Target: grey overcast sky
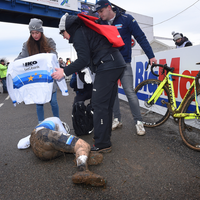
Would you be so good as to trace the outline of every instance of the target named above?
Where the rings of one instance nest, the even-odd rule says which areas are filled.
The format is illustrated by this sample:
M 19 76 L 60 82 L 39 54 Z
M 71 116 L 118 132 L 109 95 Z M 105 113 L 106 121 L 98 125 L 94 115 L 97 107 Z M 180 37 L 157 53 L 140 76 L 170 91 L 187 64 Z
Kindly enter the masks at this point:
M 140 14 L 148 16 L 153 18 L 154 27 L 153 28 L 154 32 L 154 36 L 172 38 L 172 31 L 183 33 L 194 45 L 200 45 L 200 1 L 198 0 L 182 1 L 184 0 L 170 0 L 166 1 L 154 0 L 142 0 L 138 1 L 134 0 L 113 0 L 111 2 L 129 11 Z M 0 22 L 1 35 L 0 40 L 1 47 L 0 50 L 0 58 L 5 58 L 10 62 L 14 60 L 20 52 L 22 48 L 22 44 L 27 40 L 29 36 L 28 25 L 23 25 L 10 23 L 6 23 Z M 59 30 L 56 28 L 52 28 L 44 27 L 44 34 L 48 37 L 52 37 L 55 41 L 57 45 L 57 49 L 59 56 L 66 60 L 67 57 L 71 57 L 73 61 L 76 57 L 76 54 L 73 50 L 72 46 L 68 44 L 68 41 L 63 39 L 59 34 Z M 88 2 L 95 3 L 96 1 L 92 0 L 88 0 Z

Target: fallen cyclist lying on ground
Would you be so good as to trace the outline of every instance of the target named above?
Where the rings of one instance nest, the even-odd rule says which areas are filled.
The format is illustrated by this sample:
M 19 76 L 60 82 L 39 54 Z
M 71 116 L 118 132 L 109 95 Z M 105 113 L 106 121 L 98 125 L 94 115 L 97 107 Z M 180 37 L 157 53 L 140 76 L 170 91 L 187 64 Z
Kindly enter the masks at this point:
M 31 135 L 24 138 L 19 141 L 18 145 L 18 149 L 23 149 L 28 147 L 31 145 L 32 149 L 34 153 L 39 159 L 44 160 L 51 160 L 64 154 L 62 152 L 69 153 L 74 153 L 76 157 L 76 162 L 78 170 L 72 177 L 72 182 L 78 184 L 82 183 L 87 185 L 96 186 L 104 186 L 106 183 L 106 179 L 98 174 L 93 173 L 88 169 L 88 165 L 96 165 L 102 162 L 103 158 L 102 154 L 95 152 L 90 152 L 90 145 L 83 140 L 73 135 L 69 135 L 69 127 L 65 129 L 59 118 L 54 117 L 47 118 L 42 122 L 32 131 Z

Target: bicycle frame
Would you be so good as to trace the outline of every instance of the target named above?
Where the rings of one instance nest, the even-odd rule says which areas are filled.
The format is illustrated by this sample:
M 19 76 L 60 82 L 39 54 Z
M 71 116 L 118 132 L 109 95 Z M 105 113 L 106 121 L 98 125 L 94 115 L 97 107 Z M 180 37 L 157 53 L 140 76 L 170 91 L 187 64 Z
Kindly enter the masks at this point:
M 181 118 L 190 119 L 199 118 L 200 120 L 200 114 L 197 99 L 197 92 L 196 88 L 195 77 L 191 76 L 190 76 L 168 72 L 168 73 L 164 79 L 158 87 L 147 103 L 149 104 L 156 103 L 156 102 L 163 92 L 164 90 L 163 88 L 165 84 L 167 86 L 170 92 L 170 103 L 165 103 L 168 104 L 168 108 L 172 111 L 173 114 L 171 115 L 175 118 Z M 174 87 L 173 83 L 172 76 L 182 77 L 184 78 L 193 79 L 193 81 L 183 99 L 183 100 L 177 109 L 177 105 L 174 91 Z M 193 88 L 194 88 L 195 98 L 196 113 L 181 113 L 182 108 L 190 94 Z

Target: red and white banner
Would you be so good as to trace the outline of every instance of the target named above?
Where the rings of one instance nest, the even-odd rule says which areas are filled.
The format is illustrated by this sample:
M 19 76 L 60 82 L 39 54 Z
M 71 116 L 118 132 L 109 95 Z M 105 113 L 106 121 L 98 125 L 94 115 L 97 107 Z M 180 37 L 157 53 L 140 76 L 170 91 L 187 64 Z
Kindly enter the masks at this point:
M 166 64 L 170 67 L 174 67 L 175 68 L 174 73 L 177 73 L 187 75 L 196 76 L 196 75 L 200 69 L 200 65 L 196 65 L 196 63 L 200 62 L 200 58 L 199 54 L 200 50 L 200 45 L 196 45 L 196 46 L 187 47 L 176 49 L 169 50 L 156 53 L 155 54 L 156 59 L 159 64 Z M 157 67 L 157 72 L 158 70 L 159 77 L 154 76 L 150 71 L 150 67 L 146 72 L 145 70 L 148 63 L 148 59 L 146 55 L 143 55 L 139 56 L 133 57 L 132 62 L 132 67 L 134 79 L 134 83 L 133 84 L 134 88 L 141 82 L 144 80 L 153 78 L 163 80 L 163 75 L 161 75 L 161 68 L 159 72 L 159 67 Z M 176 80 L 173 81 L 174 87 L 175 96 L 178 104 L 181 102 L 186 92 L 190 86 L 191 80 L 192 79 L 188 79 L 180 77 L 172 77 Z M 118 90 L 120 99 L 127 101 L 127 100 L 120 82 L 119 83 L 119 88 Z M 142 101 L 142 99 L 139 100 Z

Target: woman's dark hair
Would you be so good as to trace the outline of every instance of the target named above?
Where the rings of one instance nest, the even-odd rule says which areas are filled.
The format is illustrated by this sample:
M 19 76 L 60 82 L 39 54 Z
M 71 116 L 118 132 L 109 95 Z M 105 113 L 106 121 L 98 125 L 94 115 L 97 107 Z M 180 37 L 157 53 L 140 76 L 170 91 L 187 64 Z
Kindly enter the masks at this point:
M 41 37 L 39 41 L 35 41 L 32 36 L 31 34 L 30 36 L 27 43 L 28 51 L 28 52 L 30 56 L 33 55 L 40 53 L 48 53 L 46 52 L 50 53 L 52 49 L 54 51 L 56 50 L 52 48 L 51 48 L 48 43 L 47 40 L 47 39 L 43 33 L 41 31 Z

